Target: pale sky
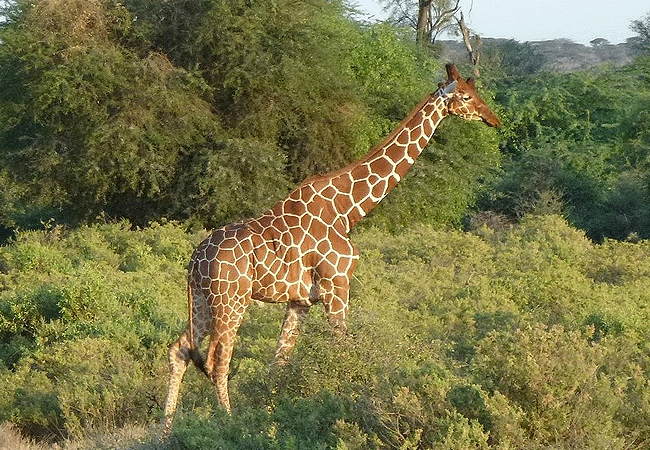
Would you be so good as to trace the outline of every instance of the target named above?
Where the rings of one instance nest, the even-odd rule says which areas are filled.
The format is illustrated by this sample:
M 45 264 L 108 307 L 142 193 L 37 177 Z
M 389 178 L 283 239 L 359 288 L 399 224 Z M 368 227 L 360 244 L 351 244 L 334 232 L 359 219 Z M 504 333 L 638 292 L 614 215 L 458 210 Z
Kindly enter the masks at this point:
M 644 19 L 650 11 L 650 1 L 644 0 L 461 0 L 461 5 L 468 27 L 483 37 L 515 39 L 520 42 L 566 38 L 578 43 L 589 45 L 590 41 L 596 38 L 605 38 L 613 44 L 621 43 L 636 34 L 630 29 L 630 23 L 634 20 Z M 383 5 L 377 0 L 356 0 L 360 10 L 365 11 L 379 19 L 385 18 L 386 14 L 382 12 Z

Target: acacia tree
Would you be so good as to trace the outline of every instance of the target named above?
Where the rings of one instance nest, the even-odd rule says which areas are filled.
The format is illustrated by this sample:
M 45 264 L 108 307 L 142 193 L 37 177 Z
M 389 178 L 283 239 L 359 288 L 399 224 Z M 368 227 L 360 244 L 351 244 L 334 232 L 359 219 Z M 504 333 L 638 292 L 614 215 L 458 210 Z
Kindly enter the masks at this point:
M 461 36 L 467 50 L 469 62 L 474 67 L 474 73 L 477 78 L 480 74 L 478 67 L 481 47 L 481 40 L 479 36 L 471 31 L 465 21 L 460 5 L 460 0 L 418 0 L 417 5 L 409 0 L 384 0 L 392 9 L 392 16 L 396 23 L 408 26 L 414 29 L 417 42 L 423 45 L 429 45 L 434 43 L 440 34 L 446 31 L 455 33 Z
M 460 0 L 418 0 L 417 4 L 410 0 L 386 0 L 385 2 L 391 9 L 391 14 L 393 19 L 397 24 L 412 27 L 416 33 L 416 41 L 420 43 L 433 43 L 441 33 L 456 25 L 455 16 L 460 10 Z
M 286 190 L 283 152 L 271 143 L 236 140 L 224 130 L 209 101 L 211 89 L 195 74 L 173 65 L 163 53 L 149 50 L 142 45 L 134 52 L 130 42 L 142 42 L 133 29 L 134 17 L 121 3 L 109 1 L 57 0 L 34 2 L 16 2 L 0 31 L 0 127 L 0 221 L 7 226 L 29 227 L 51 218 L 73 223 L 93 219 L 104 212 L 113 217 L 126 217 L 139 224 L 162 217 L 180 219 L 197 218 L 203 225 L 211 225 L 256 212 Z

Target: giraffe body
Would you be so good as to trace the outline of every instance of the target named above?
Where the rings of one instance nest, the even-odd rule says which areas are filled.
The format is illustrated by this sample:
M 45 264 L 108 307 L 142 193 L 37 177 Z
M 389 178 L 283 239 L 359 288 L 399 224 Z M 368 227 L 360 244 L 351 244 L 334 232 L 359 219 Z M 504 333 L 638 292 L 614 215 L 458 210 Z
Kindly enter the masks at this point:
M 473 82 L 461 78 L 453 65 L 447 65 L 448 79 L 437 92 L 424 99 L 383 142 L 374 148 L 363 158 L 337 171 L 307 179 L 290 193 L 288 197 L 257 218 L 225 226 L 215 231 L 198 246 L 190 261 L 188 279 L 188 298 L 189 320 L 187 329 L 169 349 L 170 379 L 165 411 L 165 430 L 169 432 L 176 406 L 180 384 L 189 361 L 193 360 L 210 378 L 215 385 L 219 402 L 229 410 L 230 406 L 227 389 L 228 373 L 235 337 L 245 311 L 251 300 L 287 303 L 287 309 L 276 351 L 276 361 L 285 362 L 299 334 L 299 324 L 314 303 L 322 302 L 331 324 L 337 333 L 345 333 L 350 281 L 358 261 L 358 252 L 348 237 L 350 230 L 391 191 L 406 173 L 429 141 L 440 121 L 451 113 L 470 120 L 482 120 L 492 126 L 498 126 L 498 119 L 476 93 Z M 209 334 L 211 338 L 204 363 L 198 355 L 199 344 Z

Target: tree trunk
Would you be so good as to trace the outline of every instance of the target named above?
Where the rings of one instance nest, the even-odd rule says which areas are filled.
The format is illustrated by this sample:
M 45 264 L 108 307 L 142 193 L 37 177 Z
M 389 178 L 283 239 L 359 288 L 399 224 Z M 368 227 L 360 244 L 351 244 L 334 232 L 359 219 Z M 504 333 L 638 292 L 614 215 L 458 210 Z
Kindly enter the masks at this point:
M 432 0 L 419 0 L 419 4 L 418 17 L 416 28 L 416 42 L 421 44 L 430 40 L 430 32 L 429 27 L 430 23 L 431 5 Z

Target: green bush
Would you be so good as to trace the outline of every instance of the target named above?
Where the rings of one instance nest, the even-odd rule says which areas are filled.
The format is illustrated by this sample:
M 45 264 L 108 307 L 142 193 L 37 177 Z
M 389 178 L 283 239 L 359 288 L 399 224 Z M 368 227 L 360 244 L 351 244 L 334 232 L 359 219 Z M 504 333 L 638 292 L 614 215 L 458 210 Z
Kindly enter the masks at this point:
M 80 436 L 88 427 L 102 429 L 128 423 L 146 423 L 152 407 L 163 401 L 160 397 L 166 378 L 165 348 L 174 334 L 181 328 L 184 312 L 184 265 L 198 239 L 175 224 L 153 225 L 142 231 L 130 231 L 127 222 L 68 230 L 57 227 L 47 231 L 19 233 L 15 242 L 0 249 L 3 270 L 0 277 L 0 333 L 3 337 L 0 356 L 4 373 L 10 381 L 3 389 L 1 420 L 10 420 L 31 435 Z
M 237 339 L 230 380 L 233 415 L 228 415 L 218 406 L 210 382 L 192 367 L 186 376 L 171 442 L 181 448 L 366 448 L 622 448 L 650 443 L 650 397 L 646 392 L 650 376 L 648 299 L 650 271 L 640 262 L 650 257 L 649 242 L 607 242 L 597 245 L 559 216 L 531 216 L 509 230 L 480 227 L 475 232 L 441 231 L 421 224 L 390 236 L 375 228 L 360 230 L 353 237 L 362 254 L 353 282 L 348 336 L 336 338 L 318 304 L 307 318 L 296 348 L 286 366 L 273 365 L 273 354 L 285 307 L 251 304 Z M 166 349 L 182 329 L 185 318 L 184 265 L 201 235 L 188 234 L 177 223 L 156 224 L 133 232 L 125 222 L 67 230 L 56 227 L 47 231 L 19 233 L 14 243 L 0 248 L 0 315 L 1 351 L 0 420 L 13 422 L 24 434 L 37 437 L 55 436 L 61 439 L 92 439 L 89 430 L 104 435 L 156 424 L 160 418 L 167 376 Z M 159 448 L 152 427 L 145 448 Z

